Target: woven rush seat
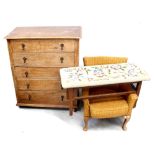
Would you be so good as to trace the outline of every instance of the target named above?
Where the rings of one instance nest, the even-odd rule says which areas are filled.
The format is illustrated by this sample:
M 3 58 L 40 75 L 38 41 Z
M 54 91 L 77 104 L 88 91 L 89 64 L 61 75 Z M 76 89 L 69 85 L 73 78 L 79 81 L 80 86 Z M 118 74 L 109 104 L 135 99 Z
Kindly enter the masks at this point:
M 123 100 L 116 100 L 104 101 L 90 104 L 90 111 L 91 117 L 96 118 L 110 118 L 114 117 L 123 116 L 127 114 L 129 107 L 126 101 L 127 100 L 121 99 Z

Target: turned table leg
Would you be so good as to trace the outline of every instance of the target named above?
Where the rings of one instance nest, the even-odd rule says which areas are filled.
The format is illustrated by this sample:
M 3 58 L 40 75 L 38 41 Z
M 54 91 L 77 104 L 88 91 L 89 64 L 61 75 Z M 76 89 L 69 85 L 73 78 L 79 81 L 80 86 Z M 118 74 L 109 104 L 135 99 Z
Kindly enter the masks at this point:
M 72 88 L 68 89 L 67 90 L 67 98 L 69 101 L 69 115 L 72 116 L 73 115 L 74 105 L 74 89 Z

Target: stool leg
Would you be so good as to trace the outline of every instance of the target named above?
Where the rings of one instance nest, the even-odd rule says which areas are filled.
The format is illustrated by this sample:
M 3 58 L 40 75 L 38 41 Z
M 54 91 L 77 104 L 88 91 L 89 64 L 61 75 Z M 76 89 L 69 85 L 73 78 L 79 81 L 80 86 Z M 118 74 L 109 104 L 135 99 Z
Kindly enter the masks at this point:
M 88 129 L 88 121 L 89 117 L 84 117 L 84 124 L 85 122 L 83 129 L 85 131 L 89 130 Z
M 125 116 L 125 119 L 123 123 L 122 128 L 123 130 L 127 130 L 127 127 L 126 126 L 130 119 L 130 116 Z

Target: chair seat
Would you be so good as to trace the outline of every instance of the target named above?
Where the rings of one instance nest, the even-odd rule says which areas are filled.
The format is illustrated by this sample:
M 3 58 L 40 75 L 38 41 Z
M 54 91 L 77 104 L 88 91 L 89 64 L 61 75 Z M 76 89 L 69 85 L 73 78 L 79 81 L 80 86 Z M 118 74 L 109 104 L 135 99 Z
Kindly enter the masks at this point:
M 127 114 L 129 108 L 128 103 L 123 99 L 118 100 L 120 99 L 116 100 L 105 101 L 93 103 L 90 104 L 90 114 L 92 118 L 109 118 L 114 117 L 123 116 Z

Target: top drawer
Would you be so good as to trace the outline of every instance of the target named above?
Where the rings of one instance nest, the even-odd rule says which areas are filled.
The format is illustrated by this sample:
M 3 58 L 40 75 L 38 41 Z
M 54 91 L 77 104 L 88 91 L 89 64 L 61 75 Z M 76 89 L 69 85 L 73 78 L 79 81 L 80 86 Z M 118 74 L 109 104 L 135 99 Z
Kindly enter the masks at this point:
M 45 39 L 39 40 L 41 39 L 36 40 L 30 39 L 26 40 L 20 39 L 22 40 L 12 40 L 10 41 L 11 47 L 14 53 L 15 52 L 74 52 L 75 44 L 75 40 L 58 39 L 54 40 L 56 39 L 47 39 L 43 40 Z

